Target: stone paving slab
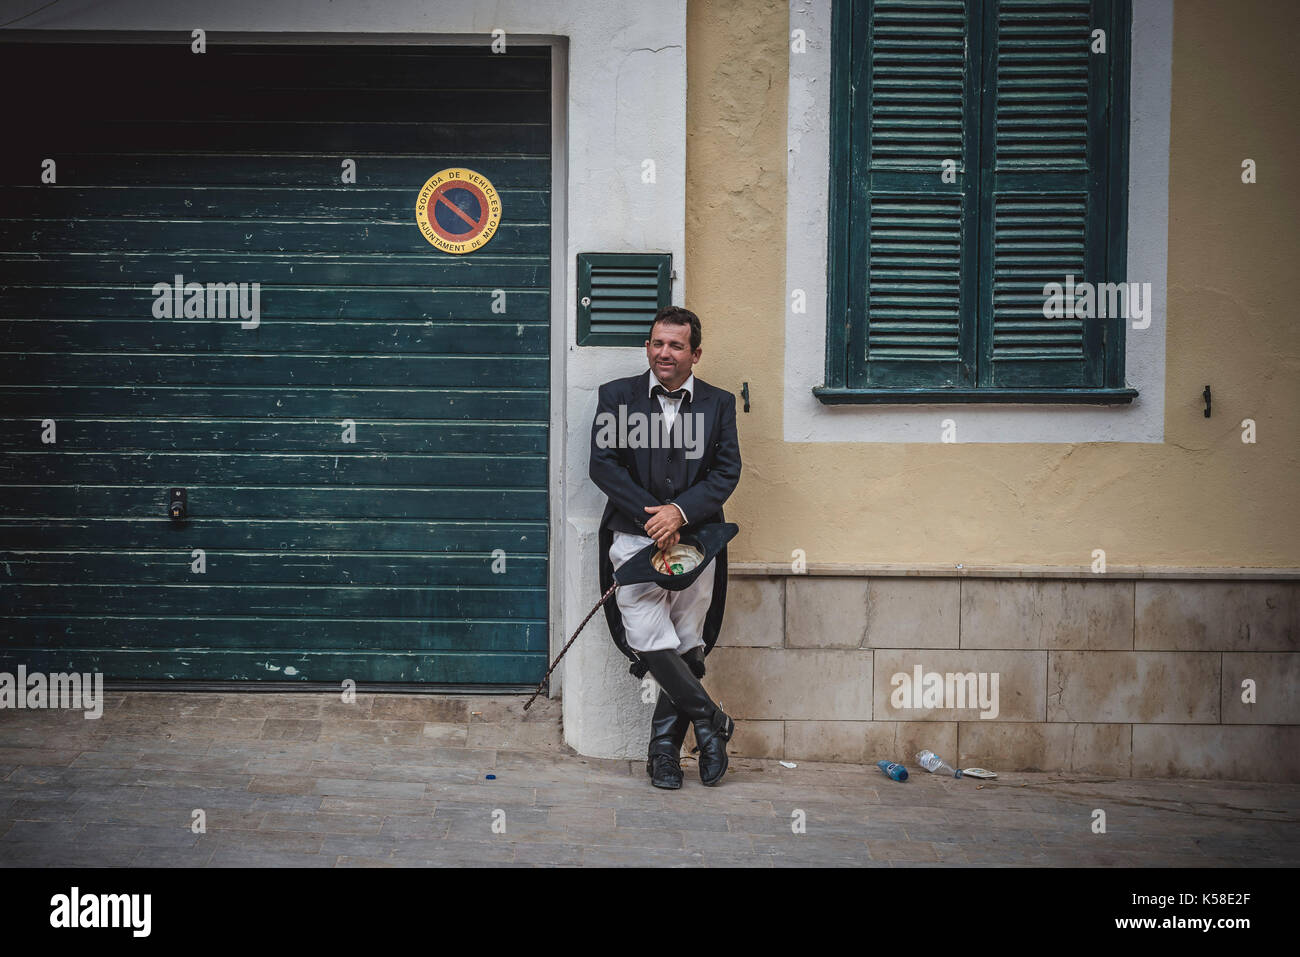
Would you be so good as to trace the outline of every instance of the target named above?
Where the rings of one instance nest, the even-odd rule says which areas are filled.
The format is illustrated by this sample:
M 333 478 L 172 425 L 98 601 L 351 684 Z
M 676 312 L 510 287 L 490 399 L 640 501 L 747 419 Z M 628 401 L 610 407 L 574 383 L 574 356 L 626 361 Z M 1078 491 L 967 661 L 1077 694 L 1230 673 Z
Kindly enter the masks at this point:
M 721 787 L 703 788 L 694 759 L 683 760 L 684 788 L 667 792 L 650 787 L 642 762 L 581 757 L 562 744 L 559 702 L 542 700 L 525 714 L 519 696 L 360 695 L 348 705 L 335 694 L 115 692 L 106 695 L 104 718 L 86 721 L 79 712 L 0 710 L 0 867 L 458 867 L 462 866 L 833 867 L 1243 867 L 1300 865 L 1300 786 L 1249 782 L 1117 778 L 1085 773 L 1008 773 L 993 781 L 953 780 L 915 772 L 905 785 L 888 781 L 873 767 L 809 762 L 787 769 L 775 761 L 735 758 Z M 205 832 L 191 830 L 196 809 L 205 812 Z M 1105 833 L 1092 830 L 1098 808 L 1106 814 Z

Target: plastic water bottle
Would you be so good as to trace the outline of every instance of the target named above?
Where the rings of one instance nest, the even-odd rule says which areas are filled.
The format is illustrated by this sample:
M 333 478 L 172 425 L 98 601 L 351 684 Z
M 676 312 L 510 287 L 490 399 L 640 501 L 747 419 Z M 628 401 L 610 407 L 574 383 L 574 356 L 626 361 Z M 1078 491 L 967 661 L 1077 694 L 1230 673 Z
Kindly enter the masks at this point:
M 960 770 L 956 770 L 928 749 L 918 752 L 916 757 L 919 764 L 931 773 L 939 773 L 950 774 L 956 778 L 961 778 L 964 773 Z
M 877 762 L 877 765 L 884 774 L 894 780 L 899 782 L 906 781 L 908 777 L 908 773 L 906 769 L 902 764 L 882 760 Z

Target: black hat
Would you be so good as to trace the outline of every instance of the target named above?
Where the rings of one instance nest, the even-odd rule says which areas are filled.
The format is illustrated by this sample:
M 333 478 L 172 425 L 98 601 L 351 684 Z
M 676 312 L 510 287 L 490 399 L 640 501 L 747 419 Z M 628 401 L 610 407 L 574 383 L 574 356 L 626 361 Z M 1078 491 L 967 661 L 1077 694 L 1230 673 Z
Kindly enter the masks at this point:
M 668 561 L 675 566 L 674 558 L 682 558 L 683 570 L 675 574 L 667 574 L 659 569 L 664 566 L 664 558 L 657 545 L 653 542 L 632 556 L 614 571 L 614 579 L 620 585 L 624 585 L 653 582 L 668 590 L 682 590 L 690 586 L 730 540 L 738 534 L 739 526 L 733 523 L 713 523 L 700 526 L 692 532 L 681 533 L 678 545 L 669 549 Z

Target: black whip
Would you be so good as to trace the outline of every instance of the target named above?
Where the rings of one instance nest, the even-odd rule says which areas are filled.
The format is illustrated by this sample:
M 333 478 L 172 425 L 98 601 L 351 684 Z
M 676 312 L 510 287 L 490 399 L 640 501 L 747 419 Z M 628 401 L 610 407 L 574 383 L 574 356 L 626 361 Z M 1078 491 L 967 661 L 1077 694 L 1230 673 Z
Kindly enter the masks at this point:
M 536 690 L 524 706 L 524 711 L 528 710 L 535 699 L 542 691 L 548 678 L 580 633 L 587 623 L 610 597 L 619 585 L 616 580 L 600 599 L 578 627 L 543 677 Z

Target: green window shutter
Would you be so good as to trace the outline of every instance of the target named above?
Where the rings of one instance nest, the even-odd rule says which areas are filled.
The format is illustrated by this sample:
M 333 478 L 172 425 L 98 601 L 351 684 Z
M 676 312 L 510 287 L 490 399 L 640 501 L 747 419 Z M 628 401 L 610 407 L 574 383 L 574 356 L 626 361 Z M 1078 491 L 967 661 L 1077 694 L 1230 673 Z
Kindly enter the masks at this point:
M 661 307 L 671 304 L 671 254 L 635 254 L 579 253 L 577 264 L 577 289 L 578 303 L 577 344 L 585 346 L 640 346 L 646 341 L 653 318 Z
M 968 319 L 977 298 L 980 26 L 976 0 L 855 0 L 849 27 L 852 52 L 849 94 L 851 181 L 845 299 L 847 311 L 847 381 L 858 387 L 964 387 L 974 385 L 975 327 Z M 955 162 L 955 182 L 943 182 L 945 160 Z
M 1113 22 L 1111 0 L 985 0 L 985 44 L 981 193 L 979 386 L 993 388 L 1099 388 L 1115 378 L 1115 367 L 1107 374 L 1103 328 L 1108 328 L 1112 347 L 1123 333 L 1118 321 L 1044 316 L 1044 286 L 1049 283 L 1106 282 L 1114 263 L 1108 263 L 1111 131 L 1119 120 L 1110 114 L 1110 64 L 1124 55 L 1122 32 Z M 1105 29 L 1108 52 L 1093 54 L 1090 50 L 1092 30 Z
M 835 0 L 833 31 L 826 386 L 812 390 L 823 402 L 896 401 L 947 394 L 973 401 L 1131 401 L 1136 392 L 1123 386 L 1124 320 L 1108 310 L 1106 318 L 1044 316 L 1045 285 L 1089 282 L 1097 292 L 1126 279 L 1127 144 L 1130 0 Z M 944 184 L 940 176 L 944 159 L 958 159 L 958 181 Z M 1092 54 L 1093 30 L 1106 31 L 1106 51 Z

